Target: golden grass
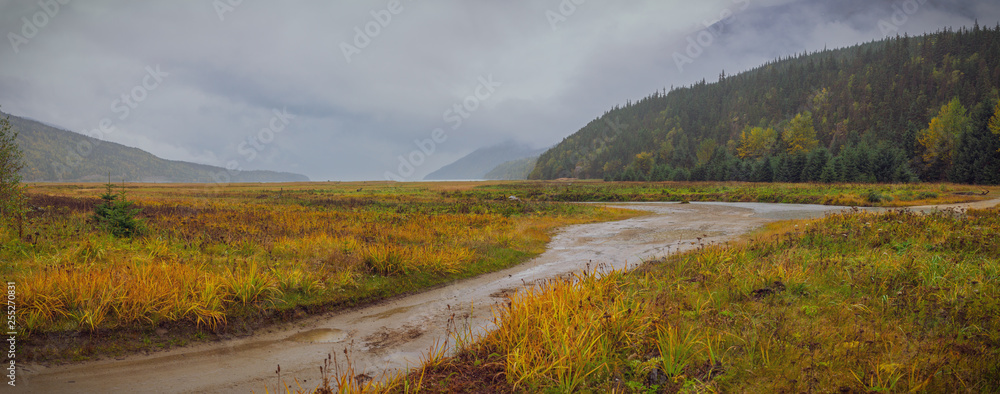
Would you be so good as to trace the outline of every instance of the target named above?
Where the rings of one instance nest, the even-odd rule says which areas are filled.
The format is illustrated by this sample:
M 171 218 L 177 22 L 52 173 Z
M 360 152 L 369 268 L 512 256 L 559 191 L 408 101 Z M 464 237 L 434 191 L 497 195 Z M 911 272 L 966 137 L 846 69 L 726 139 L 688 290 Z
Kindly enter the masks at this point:
M 622 211 L 593 207 L 507 201 L 479 201 L 445 198 L 430 191 L 383 184 L 362 194 L 351 187 L 305 184 L 280 186 L 242 185 L 210 190 L 216 198 L 202 199 L 205 190 L 192 186 L 139 185 L 128 191 L 151 229 L 149 235 L 135 239 L 117 239 L 101 232 L 88 220 L 93 201 L 78 197 L 96 189 L 90 185 L 34 185 L 30 228 L 39 234 L 20 240 L 10 238 L 0 250 L 0 257 L 12 263 L 1 272 L 26 290 L 21 328 L 25 334 L 157 326 L 166 322 L 187 322 L 212 331 L 224 326 L 232 319 L 307 305 L 365 302 L 514 264 L 543 249 L 549 229 L 568 224 L 625 217 Z
M 502 391 L 533 392 L 830 392 L 995 392 L 1000 389 L 1000 264 L 1000 207 L 986 210 L 950 211 L 924 215 L 901 211 L 878 214 L 857 211 L 831 215 L 823 219 L 775 224 L 732 246 L 712 246 L 647 265 L 633 273 L 588 274 L 515 295 L 495 313 L 498 328 L 453 357 L 433 362 L 444 367 L 424 368 L 402 379 L 413 383 L 430 371 L 445 383 L 418 386 L 438 393 L 437 387 L 490 387 Z M 500 384 L 489 376 L 503 376 Z M 453 375 L 459 372 L 473 381 Z
M 45 270 L 19 282 L 24 290 L 23 326 L 33 330 L 43 327 L 65 330 L 83 330 L 92 331 L 100 327 L 143 323 L 154 324 L 164 321 L 187 319 L 210 328 L 225 322 L 224 304 L 238 295 L 238 284 L 227 278 L 206 274 L 187 265 L 162 263 Z
M 613 353 L 615 348 L 634 346 L 643 338 L 638 334 L 647 330 L 653 323 L 643 304 L 635 302 L 635 294 L 619 286 L 612 275 L 601 277 L 589 275 L 578 277 L 579 285 L 566 281 L 554 281 L 538 289 L 516 293 L 509 301 L 509 307 L 495 311 L 495 318 L 498 328 L 485 337 L 482 345 L 506 355 L 506 378 L 513 388 L 534 391 L 546 386 L 565 392 L 584 390 L 587 381 L 609 379 L 613 372 L 614 363 L 603 356 Z

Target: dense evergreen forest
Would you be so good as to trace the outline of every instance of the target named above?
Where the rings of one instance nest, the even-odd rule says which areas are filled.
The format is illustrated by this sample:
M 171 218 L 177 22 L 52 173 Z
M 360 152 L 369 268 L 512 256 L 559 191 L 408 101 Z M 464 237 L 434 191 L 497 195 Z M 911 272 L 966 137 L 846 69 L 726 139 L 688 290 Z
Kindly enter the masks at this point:
M 549 179 L 567 177 L 635 181 L 688 180 L 775 182 L 888 182 L 939 181 L 986 184 L 1000 184 L 1000 105 L 997 100 L 1000 81 L 1000 27 L 984 28 L 977 25 L 971 29 L 947 30 L 919 37 L 899 36 L 842 49 L 829 50 L 777 60 L 738 75 L 720 75 L 718 83 L 700 82 L 691 86 L 664 91 L 610 110 L 541 156 L 530 179 Z

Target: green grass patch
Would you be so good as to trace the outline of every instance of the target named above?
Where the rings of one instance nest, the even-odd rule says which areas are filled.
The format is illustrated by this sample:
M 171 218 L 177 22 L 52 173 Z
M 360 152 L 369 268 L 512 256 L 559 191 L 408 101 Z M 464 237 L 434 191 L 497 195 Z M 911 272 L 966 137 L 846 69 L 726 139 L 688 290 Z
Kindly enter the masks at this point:
M 972 186 L 932 184 L 898 184 L 894 185 L 850 184 L 806 184 L 715 182 L 667 182 L 531 181 L 511 183 L 494 183 L 457 190 L 441 191 L 444 195 L 452 197 L 469 197 L 487 200 L 498 200 L 512 196 L 532 201 L 564 201 L 629 202 L 684 201 L 791 203 L 852 206 L 871 206 L 896 207 L 976 201 L 988 198 L 991 194 L 982 194 L 997 189 Z

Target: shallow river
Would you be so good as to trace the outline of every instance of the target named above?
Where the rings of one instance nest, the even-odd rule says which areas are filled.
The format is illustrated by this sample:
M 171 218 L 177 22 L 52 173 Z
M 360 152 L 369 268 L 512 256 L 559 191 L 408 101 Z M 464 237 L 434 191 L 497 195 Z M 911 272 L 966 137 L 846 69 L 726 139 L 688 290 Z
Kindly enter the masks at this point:
M 416 365 L 432 345 L 446 343 L 450 327 L 470 327 L 478 334 L 491 327 L 491 306 L 502 301 L 503 296 L 520 288 L 601 265 L 621 269 L 635 266 L 643 261 L 706 244 L 726 241 L 771 221 L 818 217 L 844 208 L 826 206 L 748 203 L 631 203 L 607 205 L 647 211 L 652 214 L 622 221 L 571 226 L 559 231 L 543 254 L 517 267 L 457 282 L 422 293 L 390 300 L 376 305 L 343 312 L 320 315 L 243 338 L 203 344 L 151 354 L 53 367 L 28 365 L 24 371 L 18 371 L 19 385 L 13 392 L 55 393 L 182 392 L 261 393 L 266 385 L 272 393 L 279 383 L 275 371 L 280 364 L 282 378 L 287 382 L 299 381 L 304 389 L 314 388 L 320 381 L 319 367 L 329 354 L 337 355 L 343 364 L 344 349 L 348 350 L 356 372 L 377 378 L 383 373 Z

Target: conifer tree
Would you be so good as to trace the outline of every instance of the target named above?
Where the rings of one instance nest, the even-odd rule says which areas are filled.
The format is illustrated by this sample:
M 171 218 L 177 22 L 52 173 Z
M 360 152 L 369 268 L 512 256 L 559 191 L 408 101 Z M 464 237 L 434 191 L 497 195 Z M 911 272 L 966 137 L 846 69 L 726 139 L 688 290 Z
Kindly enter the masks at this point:
M 110 173 L 109 176 L 109 181 L 106 185 L 106 191 L 100 197 L 104 202 L 95 207 L 95 211 L 93 217 L 100 227 L 117 237 L 123 238 L 137 236 L 144 234 L 146 229 L 145 224 L 142 220 L 136 217 L 140 210 L 134 207 L 134 203 L 127 200 L 126 195 L 125 188 L 121 186 L 121 191 L 117 194 L 114 193 L 114 185 L 110 181 Z
M 751 176 L 751 180 L 755 182 L 772 182 L 774 179 L 772 167 L 769 157 L 765 157 L 756 161 L 754 166 L 753 172 Z
M 835 163 L 836 159 L 829 161 L 822 171 L 820 177 L 819 181 L 823 183 L 833 183 L 837 182 L 837 173 Z
M 958 183 L 979 184 L 1000 184 L 1000 139 L 991 129 L 998 118 L 995 109 L 987 103 L 982 103 L 974 108 L 971 118 L 972 126 L 959 137 L 952 166 L 948 174 L 949 181 Z
M 823 170 L 830 159 L 829 151 L 825 148 L 819 148 L 809 152 L 801 177 L 801 181 L 806 182 L 815 182 L 820 180 Z

